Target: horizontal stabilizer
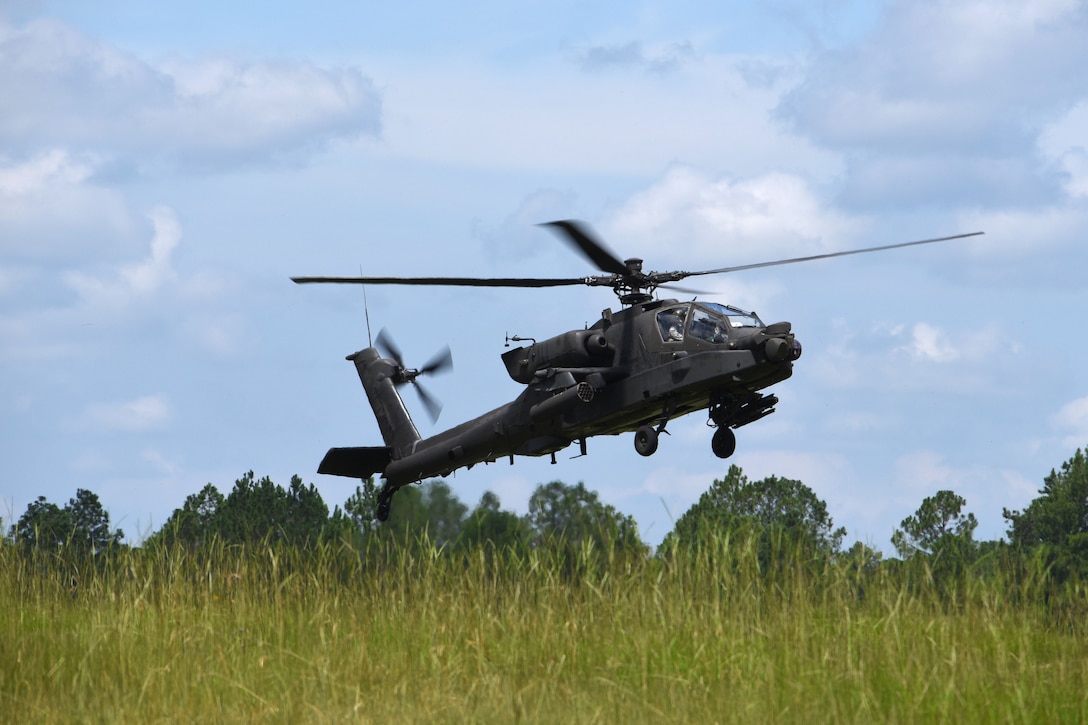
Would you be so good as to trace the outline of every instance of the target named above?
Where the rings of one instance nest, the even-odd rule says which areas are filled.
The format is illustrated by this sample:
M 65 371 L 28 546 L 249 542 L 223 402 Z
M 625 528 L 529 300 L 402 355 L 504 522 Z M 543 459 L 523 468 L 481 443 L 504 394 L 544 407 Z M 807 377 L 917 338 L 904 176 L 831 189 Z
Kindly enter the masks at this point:
M 318 468 L 318 473 L 364 479 L 383 472 L 391 460 L 391 453 L 389 447 L 354 447 L 332 448 L 326 454 Z

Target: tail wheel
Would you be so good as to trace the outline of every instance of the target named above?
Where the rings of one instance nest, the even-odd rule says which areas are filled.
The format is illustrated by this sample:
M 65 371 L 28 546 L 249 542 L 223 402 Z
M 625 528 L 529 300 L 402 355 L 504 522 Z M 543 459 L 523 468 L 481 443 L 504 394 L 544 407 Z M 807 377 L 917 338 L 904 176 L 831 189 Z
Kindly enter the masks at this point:
M 658 447 L 659 437 L 658 431 L 650 426 L 644 426 L 635 431 L 634 444 L 635 448 L 638 453 L 643 456 L 649 456 L 656 452 Z
M 736 438 L 732 429 L 722 426 L 717 429 L 713 435 L 711 444 L 714 454 L 718 457 L 723 459 L 728 458 L 735 452 L 736 446 Z
M 397 489 L 390 486 L 388 481 L 382 488 L 378 495 L 376 514 L 377 521 L 383 522 L 387 521 L 390 514 L 391 504 L 391 500 Z

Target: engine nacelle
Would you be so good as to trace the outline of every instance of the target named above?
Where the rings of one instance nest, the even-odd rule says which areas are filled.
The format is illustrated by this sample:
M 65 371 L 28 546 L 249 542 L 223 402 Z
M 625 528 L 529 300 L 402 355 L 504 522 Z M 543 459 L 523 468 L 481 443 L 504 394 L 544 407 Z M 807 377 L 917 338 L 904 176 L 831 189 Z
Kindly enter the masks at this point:
M 533 381 L 536 371 L 550 367 L 582 367 L 605 366 L 610 363 L 614 352 L 612 347 L 599 330 L 575 330 L 523 347 L 511 350 L 502 355 L 504 363 L 511 378 L 520 383 L 527 384 Z

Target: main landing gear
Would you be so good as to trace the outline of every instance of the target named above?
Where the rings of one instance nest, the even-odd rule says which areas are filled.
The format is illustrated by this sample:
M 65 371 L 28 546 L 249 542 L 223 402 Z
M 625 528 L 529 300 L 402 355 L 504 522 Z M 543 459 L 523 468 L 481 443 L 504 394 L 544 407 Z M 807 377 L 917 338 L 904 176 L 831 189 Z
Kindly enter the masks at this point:
M 736 437 L 732 429 L 723 426 L 718 428 L 713 435 L 711 443 L 713 453 L 719 458 L 726 459 L 734 454 L 736 447 Z
M 719 458 L 725 459 L 731 457 L 736 449 L 736 438 L 734 429 L 750 423 L 774 412 L 775 406 L 779 401 L 776 396 L 752 392 L 744 394 L 717 394 L 712 397 L 709 407 L 709 419 L 708 424 L 716 429 L 711 440 L 712 451 Z M 635 430 L 634 443 L 636 451 L 643 456 L 653 455 L 658 447 L 659 437 L 675 409 L 675 402 L 670 400 L 659 417 Z
M 658 423 L 656 427 L 650 424 L 644 425 L 635 431 L 634 444 L 636 451 L 643 456 L 653 455 L 658 450 L 659 437 L 660 433 L 665 432 L 665 427 L 675 409 L 675 400 L 668 398 L 661 416 L 654 421 Z
M 634 447 L 641 456 L 652 456 L 658 449 L 660 429 L 645 425 L 636 430 L 634 438 Z M 736 448 L 736 438 L 732 429 L 723 426 L 716 429 L 711 442 L 712 450 L 717 457 L 724 459 L 732 456 Z
M 636 430 L 634 440 L 634 445 L 637 452 L 643 456 L 649 456 L 657 451 L 659 440 L 659 431 L 652 426 L 646 425 Z

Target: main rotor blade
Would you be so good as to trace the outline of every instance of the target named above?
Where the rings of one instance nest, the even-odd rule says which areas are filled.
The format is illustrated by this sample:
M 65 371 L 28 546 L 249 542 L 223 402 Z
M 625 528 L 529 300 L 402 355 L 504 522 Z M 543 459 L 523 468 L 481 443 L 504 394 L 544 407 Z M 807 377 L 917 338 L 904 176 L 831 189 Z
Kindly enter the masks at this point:
M 725 273 L 774 266 L 866 253 L 920 245 L 940 242 L 982 235 L 985 232 L 975 232 L 930 239 L 844 251 L 821 254 L 743 265 L 734 266 L 704 271 L 679 273 L 685 276 L 696 276 Z
M 538 225 L 560 231 L 567 241 L 577 248 L 592 262 L 601 270 L 614 274 L 627 275 L 629 271 L 624 263 L 602 243 L 585 223 L 574 220 L 559 220 Z
M 703 295 L 714 294 L 711 291 L 689 288 L 671 284 L 661 284 L 656 286 L 661 289 L 667 289 L 678 292 L 695 295 Z
M 537 288 L 561 286 L 582 285 L 587 284 L 586 277 L 549 279 L 533 278 L 485 278 L 463 277 L 347 277 L 322 276 L 318 277 L 291 277 L 292 281 L 298 284 L 323 283 L 348 284 L 386 284 L 391 285 L 493 287 L 514 287 Z

